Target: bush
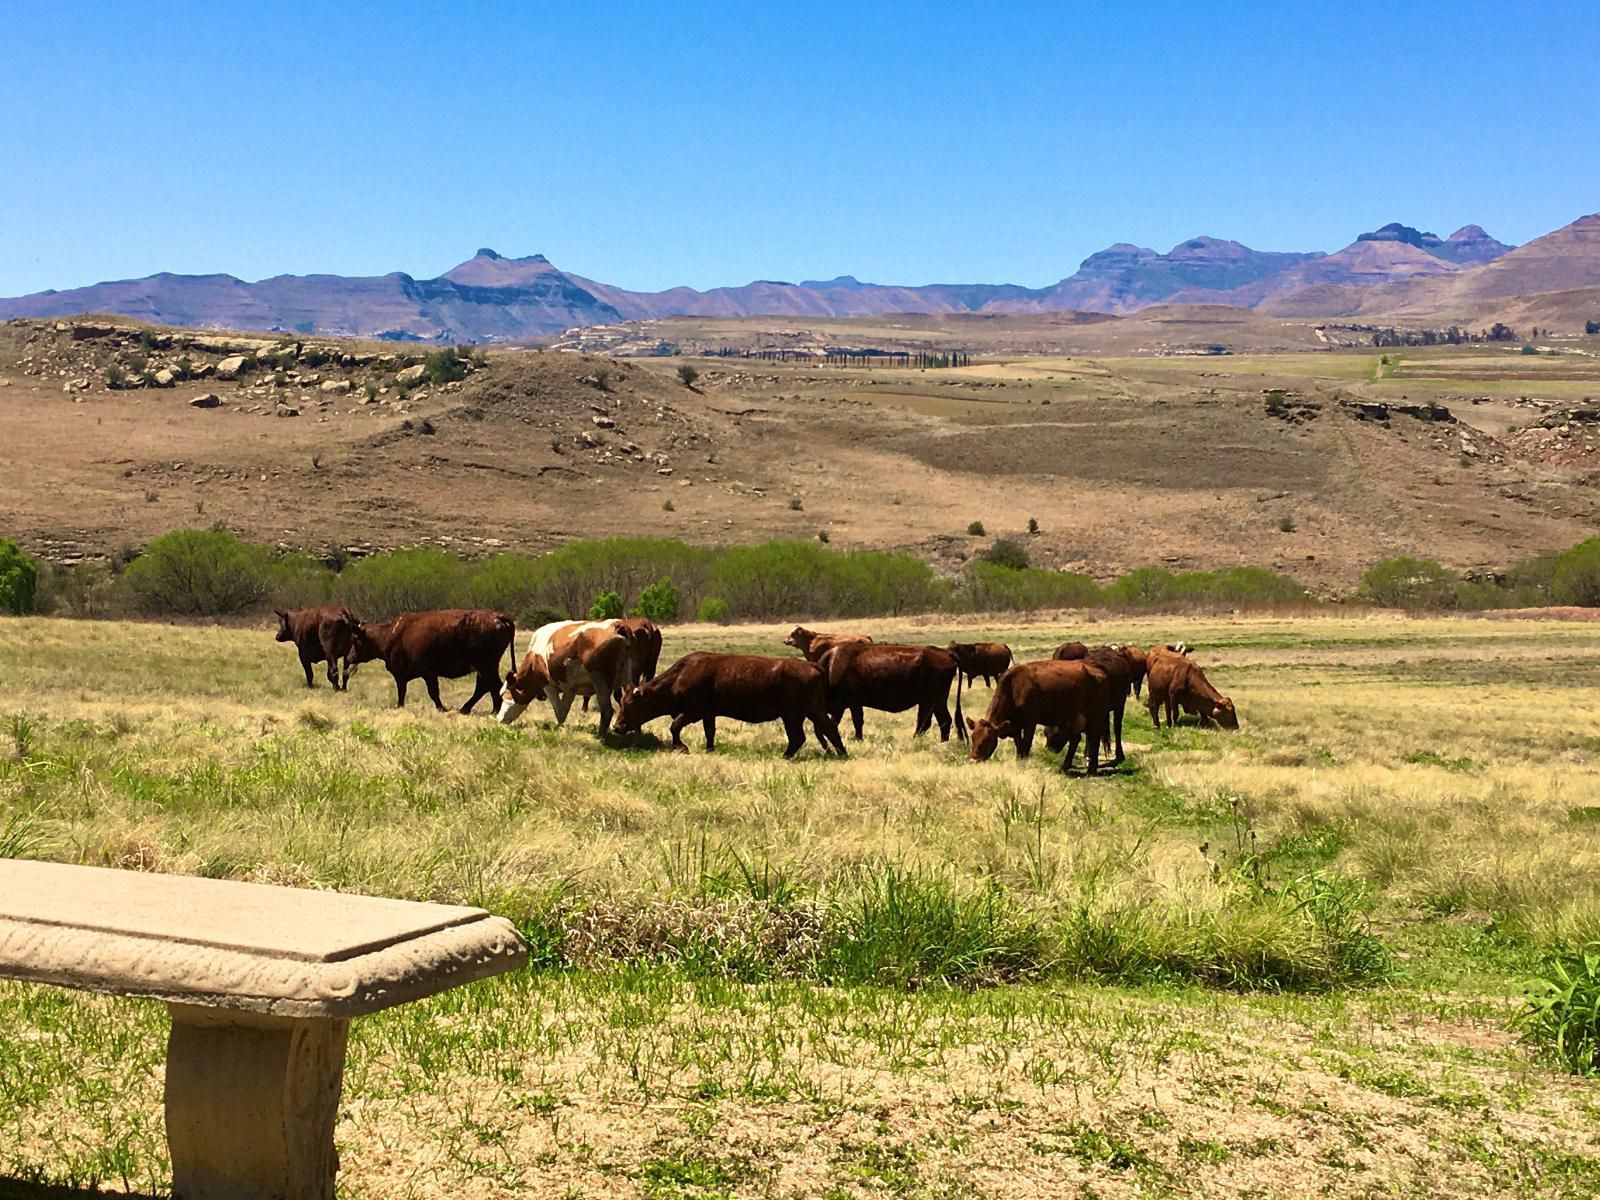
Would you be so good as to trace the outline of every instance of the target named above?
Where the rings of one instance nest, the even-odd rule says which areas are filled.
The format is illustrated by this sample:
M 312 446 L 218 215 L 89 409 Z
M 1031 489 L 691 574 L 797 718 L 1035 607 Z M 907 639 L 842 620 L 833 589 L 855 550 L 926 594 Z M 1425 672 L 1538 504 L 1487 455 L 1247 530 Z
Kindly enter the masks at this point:
M 453 347 L 439 350 L 428 354 L 423 361 L 424 377 L 429 383 L 438 385 L 463 380 L 468 372 L 466 359 L 459 348 Z
M 707 583 L 713 593 L 726 600 L 731 611 L 743 619 L 805 617 L 818 615 L 851 616 L 922 611 L 936 606 L 945 594 L 929 565 L 911 556 L 869 551 L 835 552 L 808 541 L 770 541 L 756 546 L 730 548 L 718 556 Z
M 117 585 L 117 579 L 107 562 L 84 562 L 67 568 L 47 564 L 41 578 L 37 602 L 39 611 L 76 618 L 106 618 L 118 614 L 123 608 Z
M 1136 569 L 1120 577 L 1106 588 L 1105 597 L 1106 603 L 1122 607 L 1140 607 L 1170 602 L 1176 595 L 1175 578 L 1172 572 L 1160 567 L 1149 566 Z
M 1359 599 L 1378 606 L 1411 609 L 1441 609 L 1451 607 L 1459 581 L 1436 561 L 1403 556 L 1379 563 L 1362 577 L 1357 594 Z
M 1292 514 L 1283 514 L 1278 521 L 1278 528 L 1280 532 L 1287 533 L 1295 532 L 1296 528 L 1296 521 Z
M 1526 1039 L 1576 1074 L 1590 1075 L 1600 1071 L 1600 942 L 1590 942 L 1576 958 L 1558 959 L 1548 963 L 1547 974 L 1530 982 L 1527 987 L 1527 1007 L 1519 1018 Z
M 1533 344 L 1524 344 L 1521 349 L 1520 353 L 1525 356 L 1537 356 L 1540 352 Z
M 1036 518 L 1029 517 L 1027 524 L 1027 530 L 1029 534 L 1037 534 L 1039 531 L 1039 524 Z
M 624 606 L 621 596 L 615 591 L 606 591 L 596 596 L 589 609 L 589 620 L 608 620 L 620 618 L 624 615 Z
M 1566 605 L 1600 606 L 1600 538 L 1590 538 L 1561 553 L 1555 560 L 1551 581 L 1551 594 L 1556 603 Z
M 336 579 L 334 572 L 324 563 L 313 556 L 302 552 L 286 554 L 270 564 L 268 570 L 267 598 L 273 608 L 289 610 L 324 604 L 331 599 Z
M 972 521 L 967 528 L 967 533 L 971 536 L 975 536 L 980 537 L 985 535 L 985 527 L 982 521 Z
M 703 623 L 711 623 L 726 624 L 729 619 L 729 605 L 719 597 L 706 597 L 700 603 L 697 610 L 697 620 Z
M 400 613 L 462 606 L 468 599 L 465 565 L 453 555 L 435 549 L 409 548 L 375 555 L 353 562 L 339 573 L 333 596 L 364 620 L 375 621 L 387 620 Z
M 0 611 L 16 615 L 26 615 L 34 611 L 38 578 L 38 563 L 22 552 L 15 542 L 8 539 L 0 539 Z
M 1025 548 L 1018 542 L 1008 539 L 998 539 L 979 556 L 985 561 L 1004 568 L 1015 570 L 1023 570 L 1030 566 L 1029 556 Z
M 266 548 L 244 543 L 228 531 L 177 530 L 154 539 L 140 556 L 129 564 L 123 578 L 132 600 L 145 612 L 163 615 L 211 616 L 237 614 L 257 605 L 267 592 L 271 578 L 271 558 Z
M 650 619 L 660 624 L 676 620 L 679 610 L 679 596 L 676 588 L 670 579 L 663 578 L 641 590 L 634 606 L 633 615 Z
M 968 565 L 955 596 L 955 607 L 972 611 L 1023 611 L 1046 608 L 1076 608 L 1097 606 L 1102 600 L 1101 591 L 1092 579 L 1084 575 L 1033 568 L 1013 569 L 978 559 Z
M 690 364 L 683 364 L 678 366 L 676 373 L 679 380 L 686 387 L 692 387 L 699 377 L 699 371 Z

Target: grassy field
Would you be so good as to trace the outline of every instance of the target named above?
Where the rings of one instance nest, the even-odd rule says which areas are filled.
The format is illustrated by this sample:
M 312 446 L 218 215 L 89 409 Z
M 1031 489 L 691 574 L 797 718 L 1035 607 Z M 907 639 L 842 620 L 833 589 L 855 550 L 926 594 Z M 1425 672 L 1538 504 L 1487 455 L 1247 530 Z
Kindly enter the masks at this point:
M 1107 778 L 1060 777 L 1052 754 L 971 765 L 959 744 L 910 738 L 911 715 L 872 714 L 848 762 L 823 759 L 813 743 L 787 764 L 777 728 L 723 725 L 716 754 L 668 755 L 660 725 L 621 746 L 600 746 L 591 720 L 557 731 L 540 708 L 515 727 L 392 704 L 388 676 L 364 667 L 348 695 L 305 691 L 292 651 L 256 630 L 23 619 L 0 622 L 0 853 L 483 904 L 523 924 L 538 967 L 355 1023 L 339 1132 L 344 1196 L 1591 1196 L 1600 1191 L 1600 1089 L 1544 1062 L 1513 1030 L 1523 979 L 1600 930 L 1600 650 L 1591 625 L 1382 618 L 1078 619 L 987 627 L 880 621 L 874 635 L 937 641 L 994 634 L 1034 658 L 1062 640 L 1186 639 L 1241 713 L 1241 731 L 1153 731 L 1141 708 L 1129 708 L 1129 765 Z M 159 1109 L 166 1015 L 160 1005 L 0 984 L 0 1196 L 45 1184 L 161 1192 L 167 1171 Z M 781 652 L 779 628 L 671 628 L 665 659 L 695 647 Z

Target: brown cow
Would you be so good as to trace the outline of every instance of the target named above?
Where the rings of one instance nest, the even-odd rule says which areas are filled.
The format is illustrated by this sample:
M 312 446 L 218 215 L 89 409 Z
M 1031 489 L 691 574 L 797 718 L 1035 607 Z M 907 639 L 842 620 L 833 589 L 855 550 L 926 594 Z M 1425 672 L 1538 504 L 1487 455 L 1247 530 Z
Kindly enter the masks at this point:
M 1202 725 L 1216 723 L 1227 729 L 1238 729 L 1238 720 L 1234 703 L 1211 685 L 1198 665 L 1184 655 L 1164 647 L 1152 647 L 1147 656 L 1148 670 L 1148 694 L 1146 702 L 1154 727 L 1160 728 L 1160 710 L 1165 707 L 1169 729 L 1175 727 L 1179 709 L 1197 715 Z
M 951 643 L 947 648 L 956 657 L 959 668 L 964 673 L 966 686 L 972 686 L 976 677 L 982 677 L 987 685 L 991 686 L 1012 665 L 1013 657 L 1010 647 L 1000 642 L 965 643 Z
M 617 732 L 634 732 L 650 721 L 670 714 L 673 749 L 686 752 L 681 736 L 682 729 L 696 721 L 702 722 L 707 752 L 714 749 L 716 719 L 722 716 L 752 724 L 781 720 L 789 741 L 783 757 L 792 758 L 805 741 L 804 722 L 809 719 L 823 750 L 847 757 L 837 726 L 826 705 L 827 689 L 824 674 L 815 664 L 789 658 L 703 652 L 691 652 L 658 677 L 625 690 L 617 719 Z
M 553 622 L 540 627 L 531 634 L 526 653 L 518 667 L 504 677 L 509 698 L 498 707 L 497 718 L 503 724 L 513 723 L 534 700 L 545 699 L 552 705 L 558 726 L 564 724 L 576 696 L 595 697 L 600 710 L 600 733 L 603 738 L 610 732 L 613 713 L 613 698 L 634 680 L 634 642 L 618 620 Z
M 386 622 L 357 624 L 350 661 L 353 665 L 381 658 L 396 682 L 397 706 L 404 707 L 408 681 L 422 677 L 431 700 L 440 711 L 444 708 L 439 692 L 438 680 L 476 673 L 476 685 L 471 698 L 459 710 L 467 714 L 482 696 L 488 695 L 497 709 L 501 700 L 500 661 L 514 642 L 514 621 L 507 614 L 490 610 L 455 610 L 405 612 Z
M 1080 661 L 1088 657 L 1089 647 L 1081 641 L 1068 641 L 1057 647 L 1052 656 L 1053 661 Z
M 1061 772 L 1067 773 L 1081 737 L 1086 741 L 1087 771 L 1091 776 L 1099 770 L 1099 747 L 1104 738 L 1111 686 L 1105 671 L 1091 662 L 1049 660 L 1019 664 L 1006 672 L 998 683 L 984 718 L 970 723 L 972 759 L 980 762 L 992 757 L 1001 737 L 1015 740 L 1019 758 L 1028 757 L 1037 726 L 1060 730 L 1068 740 L 1067 752 L 1062 761 Z
M 358 621 L 343 605 L 331 604 L 292 611 L 275 610 L 279 623 L 276 642 L 295 642 L 308 688 L 315 687 L 312 664 L 327 661 L 327 678 L 335 690 L 347 690 L 349 677 L 353 669 L 351 650 Z M 339 667 L 342 661 L 342 677 Z
M 1108 676 L 1110 729 L 1104 743 L 1107 750 L 1114 748 L 1113 767 L 1123 762 L 1125 757 L 1121 736 L 1126 703 L 1130 689 L 1138 696 L 1146 673 L 1146 655 L 1139 647 L 1131 645 L 1105 645 L 1089 651 L 1083 660 L 1101 669 Z M 1053 751 L 1059 751 L 1068 741 L 1068 731 L 1051 727 L 1047 732 L 1047 745 Z
M 942 741 L 950 740 L 951 718 L 948 703 L 952 682 L 956 686 L 955 727 L 959 738 L 966 740 L 961 703 L 961 678 L 955 655 L 937 647 L 854 642 L 836 646 L 825 653 L 820 663 L 828 678 L 828 709 L 837 722 L 847 708 L 851 711 L 856 741 L 863 737 L 864 707 L 899 713 L 915 706 L 918 712 L 915 734 L 922 735 L 937 720 Z
M 633 640 L 634 654 L 635 680 L 646 681 L 653 679 L 656 675 L 663 643 L 662 632 L 658 625 L 648 617 L 621 618 L 617 623 L 630 634 Z
M 859 634 L 839 633 L 828 634 L 810 630 L 798 625 L 785 639 L 784 644 L 799 649 L 808 661 L 818 662 L 827 651 L 837 646 L 851 644 L 872 644 L 871 636 Z

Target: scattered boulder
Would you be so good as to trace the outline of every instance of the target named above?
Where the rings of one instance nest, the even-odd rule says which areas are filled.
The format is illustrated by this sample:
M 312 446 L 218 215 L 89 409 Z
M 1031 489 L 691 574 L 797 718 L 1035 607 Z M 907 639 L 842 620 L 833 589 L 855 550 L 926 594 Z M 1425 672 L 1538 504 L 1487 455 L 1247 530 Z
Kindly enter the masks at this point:
M 591 418 L 593 424 L 597 427 L 603 429 L 611 429 L 615 427 L 615 422 L 611 417 L 596 415 Z
M 320 392 L 330 394 L 348 394 L 352 389 L 352 382 L 348 379 L 326 380 L 320 384 Z
M 283 405 L 276 408 L 275 415 L 280 418 L 298 417 L 301 411 L 295 407 L 287 405 Z
M 204 393 L 194 397 L 188 402 L 190 406 L 203 409 L 217 408 L 221 403 L 219 396 L 214 393 Z
M 162 368 L 154 373 L 151 378 L 155 386 L 163 388 L 170 388 L 179 380 L 178 372 L 172 368 Z
M 247 360 L 243 355 L 233 355 L 223 359 L 216 364 L 216 374 L 218 378 L 225 380 L 234 380 L 244 371 Z
M 396 381 L 404 385 L 419 382 L 426 376 L 426 368 L 422 363 L 400 370 L 396 375 Z

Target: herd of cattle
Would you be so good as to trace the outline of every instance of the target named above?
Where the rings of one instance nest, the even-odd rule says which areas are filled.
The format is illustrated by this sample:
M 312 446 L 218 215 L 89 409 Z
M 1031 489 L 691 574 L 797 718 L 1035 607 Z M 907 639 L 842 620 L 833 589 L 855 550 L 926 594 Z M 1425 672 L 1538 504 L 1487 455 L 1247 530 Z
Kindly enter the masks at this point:
M 278 641 L 296 644 L 308 687 L 314 686 L 313 665 L 324 662 L 333 688 L 343 690 L 357 665 L 381 659 L 394 680 L 401 707 L 410 681 L 421 678 L 435 707 L 443 709 L 438 680 L 475 675 L 475 688 L 462 713 L 488 695 L 502 724 L 514 721 L 537 699 L 550 702 L 558 724 L 564 724 L 575 698 L 598 706 L 600 733 L 633 733 L 657 718 L 671 716 L 672 748 L 685 751 L 681 731 L 698 721 L 711 751 L 718 717 L 753 723 L 780 721 L 787 735 L 786 759 L 803 746 L 807 721 L 825 752 L 847 756 L 838 725 L 847 710 L 860 741 L 866 708 L 898 713 L 916 708 L 916 735 L 936 724 L 946 742 L 953 727 L 978 762 L 991 758 L 1001 738 L 1014 740 L 1019 757 L 1027 757 L 1040 727 L 1051 750 L 1067 749 L 1060 769 L 1067 772 L 1083 740 L 1089 774 L 1099 770 L 1102 746 L 1123 762 L 1122 727 L 1127 695 L 1142 692 L 1154 726 L 1175 724 L 1180 709 L 1206 723 L 1237 729 L 1235 705 L 1212 687 L 1184 645 L 1089 647 L 1073 640 L 1058 647 L 1050 660 L 1014 663 L 1011 649 L 1002 643 L 953 644 L 945 647 L 877 643 L 863 634 L 820 633 L 798 626 L 785 640 L 799 658 L 695 651 L 657 674 L 663 636 L 654 622 L 643 618 L 555 622 L 534 630 L 520 662 L 515 656 L 515 623 L 504 613 L 487 610 L 447 610 L 404 613 L 387 622 L 363 623 L 339 604 L 279 613 Z M 979 720 L 963 718 L 961 691 L 979 677 L 994 687 L 987 713 Z M 511 654 L 511 669 L 501 678 L 501 660 Z

